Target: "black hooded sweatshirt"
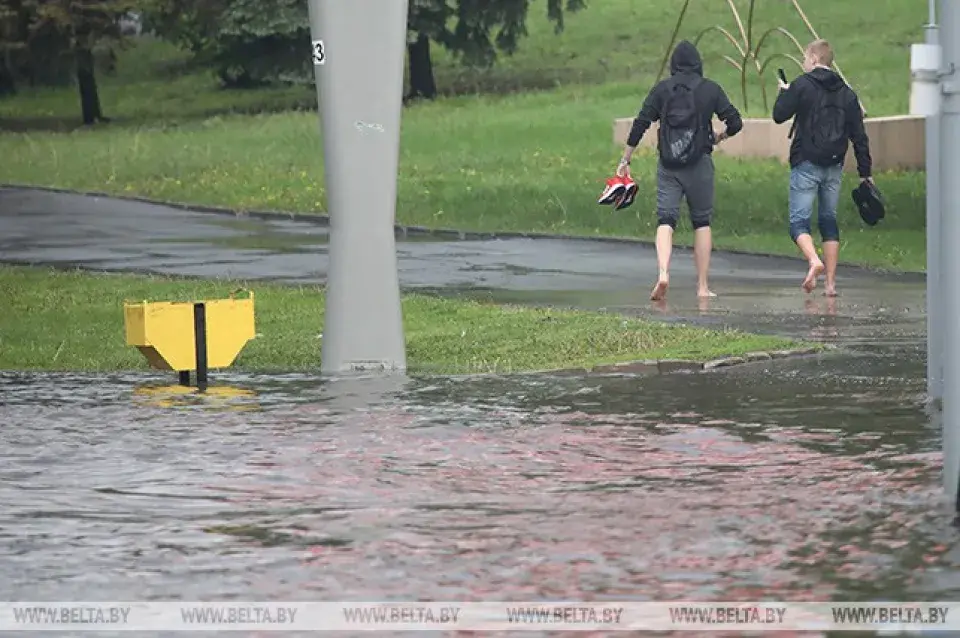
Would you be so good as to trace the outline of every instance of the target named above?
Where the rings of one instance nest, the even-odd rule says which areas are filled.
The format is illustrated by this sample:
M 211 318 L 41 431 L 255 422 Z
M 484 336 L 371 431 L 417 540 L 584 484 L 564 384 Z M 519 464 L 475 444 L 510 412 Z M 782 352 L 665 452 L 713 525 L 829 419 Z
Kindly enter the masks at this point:
M 859 175 L 863 178 L 871 176 L 872 162 L 869 147 L 869 140 L 865 130 L 862 111 L 857 95 L 835 71 L 823 67 L 818 67 L 802 75 L 792 82 L 787 90 L 780 92 L 773 108 L 772 118 L 778 125 L 796 116 L 797 125 L 792 139 L 790 151 L 790 165 L 795 166 L 810 158 L 804 144 L 805 134 L 809 113 L 817 104 L 820 90 L 845 92 L 846 130 L 849 138 L 852 142 Z M 845 143 L 844 156 L 848 147 Z
M 660 119 L 664 105 L 674 81 L 679 76 L 690 78 L 697 76 L 703 77 L 703 68 L 701 56 L 693 44 L 685 40 L 676 46 L 670 61 L 671 77 L 662 80 L 651 89 L 633 123 L 627 142 L 630 147 L 636 147 L 652 123 Z M 730 102 L 722 87 L 711 80 L 704 78 L 694 93 L 694 99 L 701 118 L 703 128 L 707 133 L 703 138 L 705 153 L 711 153 L 715 142 L 711 123 L 714 113 L 726 124 L 726 133 L 730 138 L 742 130 L 743 124 L 740 113 Z

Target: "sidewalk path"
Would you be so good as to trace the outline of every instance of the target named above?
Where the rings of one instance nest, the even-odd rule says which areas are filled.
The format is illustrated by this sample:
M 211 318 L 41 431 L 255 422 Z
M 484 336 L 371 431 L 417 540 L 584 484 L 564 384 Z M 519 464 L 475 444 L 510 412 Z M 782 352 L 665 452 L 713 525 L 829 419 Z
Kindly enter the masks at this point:
M 883 274 L 842 267 L 837 280 L 842 297 L 831 301 L 822 296 L 822 288 L 810 296 L 799 291 L 804 265 L 796 259 L 715 253 L 712 260 L 712 287 L 720 296 L 702 308 L 695 297 L 692 255 L 687 249 L 675 249 L 669 304 L 658 308 L 647 299 L 657 269 L 653 248 L 633 243 L 592 240 L 524 238 L 460 239 L 450 236 L 398 235 L 397 250 L 401 287 L 445 293 L 459 292 L 504 301 L 566 305 L 591 309 L 600 308 L 663 318 L 875 347 L 890 342 L 918 347 L 925 340 L 923 276 Z M 323 222 L 278 217 L 268 219 L 192 211 L 133 201 L 28 189 L 0 188 L 0 262 L 69 265 L 109 271 L 133 271 L 194 276 L 276 280 L 294 283 L 317 283 L 326 280 L 328 228 Z

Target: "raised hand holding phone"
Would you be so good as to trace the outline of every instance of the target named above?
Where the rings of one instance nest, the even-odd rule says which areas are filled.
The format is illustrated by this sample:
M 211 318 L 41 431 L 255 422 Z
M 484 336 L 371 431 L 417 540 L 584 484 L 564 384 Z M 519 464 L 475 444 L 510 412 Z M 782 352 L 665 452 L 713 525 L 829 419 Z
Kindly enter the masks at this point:
M 788 89 L 790 85 L 787 81 L 784 70 L 782 68 L 778 68 L 777 71 L 779 81 L 778 84 L 780 89 L 784 90 Z

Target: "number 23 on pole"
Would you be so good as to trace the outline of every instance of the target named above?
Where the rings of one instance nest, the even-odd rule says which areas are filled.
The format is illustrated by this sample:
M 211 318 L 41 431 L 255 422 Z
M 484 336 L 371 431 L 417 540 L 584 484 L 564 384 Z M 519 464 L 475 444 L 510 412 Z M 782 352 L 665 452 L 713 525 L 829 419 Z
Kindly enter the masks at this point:
M 323 40 L 315 40 L 312 44 L 312 51 L 313 63 L 316 65 L 325 65 L 326 57 Z

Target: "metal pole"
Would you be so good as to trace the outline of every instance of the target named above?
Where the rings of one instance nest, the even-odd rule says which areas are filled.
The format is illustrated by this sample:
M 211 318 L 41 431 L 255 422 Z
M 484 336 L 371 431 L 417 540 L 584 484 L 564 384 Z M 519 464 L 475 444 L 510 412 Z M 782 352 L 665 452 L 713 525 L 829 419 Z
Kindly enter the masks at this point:
M 940 269 L 941 212 L 940 207 L 940 117 L 938 113 L 926 116 L 925 129 L 926 215 L 926 259 L 927 367 L 927 389 L 929 399 L 943 399 L 943 349 L 942 292 Z M 928 0 L 928 22 L 925 26 L 926 44 L 939 45 L 939 38 L 936 13 L 936 0 Z
M 312 45 L 324 157 L 325 182 L 330 220 L 330 243 L 321 372 L 333 374 L 370 369 L 405 370 L 406 362 L 394 232 L 407 23 L 408 0 L 308 0 Z
M 960 171 L 960 87 L 957 83 L 960 75 L 953 71 L 960 62 L 960 8 L 958 0 L 940 0 L 941 37 L 943 66 L 948 72 L 942 77 L 941 133 L 945 142 L 940 146 L 941 156 L 940 171 L 941 175 L 956 176 Z M 943 410 L 943 478 L 946 495 L 952 505 L 956 505 L 960 475 L 960 332 L 953 321 L 944 321 Z M 960 236 L 960 179 L 941 180 L 941 202 L 944 206 L 941 222 L 943 244 L 942 249 L 943 297 L 942 316 L 948 320 L 960 316 L 960 283 L 951 274 L 960 272 L 960 252 L 956 249 Z
M 208 355 L 207 346 L 208 342 L 206 322 L 205 305 L 202 301 L 194 304 L 195 363 L 197 384 L 198 389 L 201 393 L 207 391 L 208 375 Z

